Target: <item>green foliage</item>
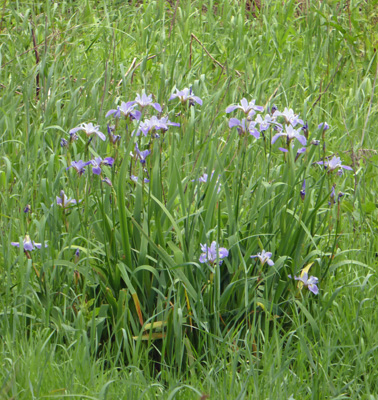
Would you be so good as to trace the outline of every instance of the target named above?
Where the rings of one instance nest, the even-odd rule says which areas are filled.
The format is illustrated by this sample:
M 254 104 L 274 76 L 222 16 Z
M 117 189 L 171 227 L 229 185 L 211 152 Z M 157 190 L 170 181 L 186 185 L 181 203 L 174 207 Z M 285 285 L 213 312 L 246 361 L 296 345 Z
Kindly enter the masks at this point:
M 376 139 L 374 134 L 377 118 L 375 86 L 377 33 L 374 4 L 350 2 L 308 2 L 306 7 L 294 1 L 272 2 L 254 10 L 242 2 L 162 1 L 104 2 L 67 0 L 60 2 L 43 1 L 7 2 L 0 9 L 0 160 L 0 278 L 0 325 L 1 347 L 0 398 L 200 398 L 204 393 L 216 398 L 374 398 L 376 388 L 377 339 L 375 335 L 377 224 L 376 189 Z M 309 124 L 309 141 L 321 140 L 321 146 L 309 145 L 306 153 L 297 157 L 298 146 L 282 154 L 270 141 L 273 131 L 258 141 L 229 128 L 225 108 L 245 97 L 267 107 L 292 108 Z M 130 136 L 135 126 L 120 119 L 115 133 L 123 136 L 118 147 L 95 139 L 88 145 L 84 132 L 67 148 L 60 146 L 61 137 L 69 140 L 68 131 L 83 122 L 92 122 L 106 132 L 106 112 L 143 90 L 153 94 L 171 120 L 181 123 L 181 128 L 172 127 L 158 139 Z M 115 157 L 114 167 L 103 167 L 102 177 L 93 176 L 90 166 L 82 177 L 67 167 L 74 161 L 100 157 Z M 200 245 L 216 241 L 230 252 L 221 265 L 199 263 Z M 174 88 L 191 87 L 203 100 L 203 106 L 189 107 L 169 98 Z M 320 279 L 318 297 L 287 276 L 298 275 L 306 267 Z M 353 166 L 353 172 L 328 173 L 314 162 L 339 154 L 344 164 Z M 32 252 L 30 258 L 9 243 L 22 240 L 27 233 L 34 240 L 48 245 Z M 145 169 L 131 156 L 136 140 L 141 148 L 151 150 Z M 56 199 L 62 189 L 71 197 L 83 201 L 66 209 L 56 206 Z M 265 249 L 273 252 L 274 266 L 262 265 L 249 257 Z M 331 128 L 325 132 L 325 153 L 319 123 L 326 120 Z M 199 177 L 214 170 L 214 177 L 201 184 Z M 335 205 L 329 197 L 334 184 L 336 189 Z M 146 108 L 143 118 L 157 114 Z M 306 197 L 299 194 L 306 179 Z M 110 178 L 112 188 L 100 179 Z M 130 179 L 131 174 L 138 176 L 137 184 Z M 32 212 L 22 212 L 28 203 Z

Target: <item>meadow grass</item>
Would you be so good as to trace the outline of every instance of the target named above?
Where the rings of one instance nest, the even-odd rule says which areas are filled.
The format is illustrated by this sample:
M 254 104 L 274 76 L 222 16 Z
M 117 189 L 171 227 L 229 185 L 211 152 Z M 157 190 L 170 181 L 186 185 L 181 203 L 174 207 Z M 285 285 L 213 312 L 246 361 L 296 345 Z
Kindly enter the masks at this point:
M 208 397 L 218 399 L 378 399 L 377 274 L 376 142 L 377 110 L 377 2 L 323 2 L 269 1 L 259 10 L 242 2 L 200 1 L 38 1 L 3 1 L 0 7 L 0 185 L 1 243 L 0 262 L 0 399 L 70 398 L 75 399 L 204 399 Z M 275 131 L 271 128 L 257 140 L 228 127 L 230 117 L 242 118 L 240 111 L 225 114 L 226 106 L 239 103 L 243 97 L 265 107 L 264 116 L 275 104 L 280 111 L 291 107 L 308 125 L 307 151 L 297 156 L 298 142 L 285 153 L 277 149 L 286 142 L 270 143 Z M 182 126 L 171 127 L 158 138 L 130 135 L 142 124 L 104 116 L 144 90 L 163 106 L 162 113 Z M 107 135 L 107 123 L 116 123 L 115 133 L 122 136 L 118 145 L 95 137 L 89 144 L 84 132 L 77 132 L 78 140 L 61 147 L 71 129 L 91 121 Z M 114 158 L 114 166 L 101 166 L 101 177 L 94 175 L 89 164 L 81 177 L 70 166 L 72 161 L 87 161 L 97 156 Z M 228 250 L 228 257 L 201 264 L 201 245 L 214 241 Z M 320 280 L 318 296 L 288 277 L 298 275 L 306 268 Z M 191 106 L 169 99 L 175 88 L 189 87 L 204 103 Z M 336 155 L 351 169 L 340 176 L 315 163 Z M 12 241 L 22 243 L 25 235 L 47 246 L 29 252 L 11 245 Z M 249 258 L 265 249 L 273 253 L 274 267 Z M 64 209 L 55 203 L 61 191 L 81 202 Z M 151 151 L 144 165 L 134 159 L 136 141 L 141 149 Z M 142 110 L 143 119 L 160 114 L 150 107 Z M 317 128 L 324 120 L 331 126 L 327 131 Z M 305 196 L 299 195 L 305 179 Z

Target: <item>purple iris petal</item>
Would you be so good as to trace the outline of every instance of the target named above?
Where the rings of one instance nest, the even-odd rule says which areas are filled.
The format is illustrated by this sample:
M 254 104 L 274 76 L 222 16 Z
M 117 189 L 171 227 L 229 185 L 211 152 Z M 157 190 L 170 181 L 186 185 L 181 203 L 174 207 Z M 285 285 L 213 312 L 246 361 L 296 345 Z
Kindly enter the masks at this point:
M 220 259 L 227 257 L 229 253 L 227 249 L 219 246 L 214 240 L 209 247 L 205 244 L 205 245 L 200 244 L 201 249 L 202 253 L 200 256 L 199 260 L 202 264 L 208 262 L 213 265 L 216 263 L 217 259 Z M 220 260 L 219 261 L 219 265 L 220 265 L 222 261 Z

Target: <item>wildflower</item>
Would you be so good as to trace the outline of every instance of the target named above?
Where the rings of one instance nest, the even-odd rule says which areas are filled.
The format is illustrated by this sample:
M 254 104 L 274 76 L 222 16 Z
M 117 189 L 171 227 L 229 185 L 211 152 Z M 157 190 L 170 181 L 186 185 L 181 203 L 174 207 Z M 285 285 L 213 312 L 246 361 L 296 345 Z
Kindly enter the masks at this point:
M 219 259 L 219 265 L 223 264 L 221 259 L 227 257 L 229 253 L 227 249 L 222 247 L 219 247 L 215 240 L 214 242 L 213 240 L 209 248 L 206 244 L 200 244 L 202 252 L 202 253 L 199 259 L 200 263 L 204 263 L 208 262 L 213 265 L 216 263 L 217 259 Z
M 77 248 L 74 254 L 74 263 L 77 264 L 80 258 L 80 250 L 78 249 Z
M 90 162 L 92 165 L 92 172 L 96 175 L 100 175 L 101 173 L 101 165 L 105 165 L 112 166 L 114 162 L 114 160 L 112 157 L 108 157 L 104 159 L 103 159 L 100 157 L 96 157 L 95 159 L 90 161 Z
M 85 171 L 85 166 L 91 164 L 91 161 L 85 162 L 81 160 L 80 160 L 77 162 L 73 161 L 70 166 L 66 168 L 67 170 L 72 167 L 76 170 L 80 177 Z
M 70 137 L 70 143 L 71 143 L 78 140 L 78 135 L 76 133 L 72 132 L 69 133 Z
M 353 170 L 353 168 L 349 166 L 343 165 L 342 166 L 340 157 L 333 156 L 333 157 L 331 160 L 327 160 L 323 163 L 323 161 L 320 161 L 316 163 L 319 165 L 324 165 L 326 169 L 327 167 L 330 172 L 338 168 L 342 168 L 346 170 Z
M 136 132 L 136 136 L 139 136 L 141 131 L 146 137 L 150 131 L 154 130 L 156 131 L 160 130 L 164 132 L 168 130 L 168 126 L 180 126 L 180 124 L 179 123 L 175 123 L 168 120 L 168 117 L 163 117 L 162 119 L 158 119 L 156 116 L 152 116 L 151 119 L 147 119 L 143 122 L 140 124 L 139 129 L 135 132 L 134 130 L 132 133 L 132 137 Z M 159 137 L 159 134 L 155 136 Z
M 184 88 L 184 89 L 180 91 L 176 88 L 176 93 L 172 94 L 169 100 L 172 100 L 176 98 L 179 98 L 180 102 L 183 104 L 187 102 L 189 100 L 190 105 L 194 105 L 194 101 L 195 102 L 201 106 L 202 106 L 203 103 L 201 99 L 197 96 L 196 96 L 192 93 L 192 89 Z
M 112 115 L 116 118 L 120 118 L 121 114 L 122 115 L 126 118 L 125 119 L 129 118 L 131 120 L 139 120 L 141 116 L 141 112 L 137 110 L 134 109 L 136 105 L 134 101 L 131 101 L 126 103 L 124 102 L 121 103 L 121 106 L 118 106 L 117 109 L 112 109 L 108 111 L 105 117 L 107 118 L 108 117 Z
M 239 119 L 235 118 L 230 118 L 229 122 L 229 126 L 230 128 L 237 127 L 238 132 L 240 136 L 243 136 L 247 131 L 257 139 L 258 139 L 260 135 L 259 131 L 255 129 L 256 122 L 254 121 L 249 122 L 248 119 L 244 118 L 240 121 Z M 247 126 L 248 123 L 248 128 Z
M 313 140 L 309 143 L 316 146 L 317 146 L 321 143 L 320 142 L 319 140 Z
M 270 126 L 271 125 L 277 125 L 281 127 L 283 126 L 277 122 L 276 122 L 275 118 L 268 114 L 265 115 L 264 119 L 262 118 L 260 114 L 258 114 L 255 121 L 257 123 L 260 125 L 260 130 L 263 131 L 267 130 Z
M 106 177 L 107 178 L 102 179 L 102 183 L 103 182 L 110 186 L 111 187 L 113 187 L 112 183 L 110 179 Z
M 261 106 L 256 106 L 255 104 L 255 100 L 253 100 L 248 103 L 247 99 L 243 98 L 240 103 L 242 105 L 231 105 L 227 107 L 225 113 L 229 113 L 237 109 L 241 109 L 246 115 L 252 116 L 257 113 L 254 111 L 258 111 L 261 112 L 265 109 Z
M 29 235 L 26 235 L 23 241 L 23 247 L 24 251 L 31 251 L 35 249 L 35 248 L 39 249 L 43 246 L 42 245 L 41 243 L 37 243 L 31 240 Z M 20 245 L 19 242 L 11 242 L 11 245 L 17 247 L 21 246 Z M 45 247 L 48 247 L 47 243 L 46 245 L 45 243 Z
M 328 203 L 329 206 L 332 206 L 330 205 L 335 204 L 335 185 L 333 185 L 332 188 L 330 196 L 330 201 Z
M 131 180 L 135 182 L 138 182 L 138 177 L 134 175 L 131 175 Z M 144 183 L 149 183 L 149 179 L 145 178 L 144 179 Z
M 72 203 L 73 205 L 77 204 L 77 201 L 75 199 L 67 198 L 67 197 L 62 189 L 60 192 L 60 195 L 61 197 L 56 196 L 56 201 L 57 205 L 63 208 L 65 208 L 71 205 Z
M 274 266 L 274 262 L 270 259 L 272 255 L 272 253 L 271 252 L 267 252 L 264 250 L 262 250 L 262 252 L 255 255 L 250 256 L 250 258 L 259 258 L 262 265 L 262 266 L 266 263 L 270 266 Z
M 150 150 L 148 150 L 140 151 L 137 143 L 136 142 L 135 147 L 136 157 L 138 158 L 141 164 L 145 164 L 146 160 L 146 157 L 151 154 Z
M 309 132 L 308 128 L 308 124 L 307 122 L 302 126 L 301 130 L 302 129 L 306 138 L 307 140 L 308 138 Z
M 107 128 L 108 136 L 111 143 L 111 144 L 115 145 L 119 143 L 121 139 L 121 136 L 119 135 L 114 135 L 113 133 L 115 129 L 114 125 L 109 125 L 108 123 Z
M 308 278 L 308 273 L 304 271 L 303 276 L 300 277 L 294 276 L 294 279 L 298 281 L 302 282 L 303 285 L 307 287 L 310 291 L 316 295 L 317 295 L 319 291 L 317 286 L 318 282 L 318 278 L 313 276 L 310 276 L 310 278 Z M 291 274 L 287 276 L 290 278 L 292 278 Z
M 208 182 L 208 178 L 209 178 L 207 173 L 204 173 L 198 180 L 200 181 L 198 182 L 204 183 Z M 221 188 L 221 183 L 219 181 L 219 175 L 216 182 L 216 186 L 218 187 L 217 192 L 218 193 L 220 192 Z M 210 176 L 210 181 L 213 178 L 214 172 L 213 170 Z
M 327 122 L 323 122 L 318 125 L 318 129 L 323 129 L 323 131 L 328 130 L 329 128 L 329 124 L 328 126 Z
M 282 132 L 282 131 L 273 136 L 272 140 L 272 144 L 274 144 L 277 139 L 282 136 L 285 136 L 287 139 L 287 143 L 290 143 L 293 139 L 297 139 L 303 146 L 305 146 L 307 142 L 307 140 L 304 136 L 299 134 L 299 130 L 294 129 L 292 125 L 286 125 L 285 130 L 286 128 L 286 132 Z
M 147 96 L 143 91 L 142 95 L 138 94 L 137 95 L 135 101 L 130 102 L 126 103 L 130 105 L 137 104 L 143 108 L 149 105 L 150 105 L 156 110 L 161 113 L 162 109 L 159 103 L 153 103 L 152 96 L 152 94 L 151 94 Z
M 100 139 L 104 141 L 106 140 L 106 136 L 99 130 L 99 125 L 95 126 L 91 123 L 88 124 L 84 123 L 77 127 L 72 129 L 69 131 L 70 135 L 82 130 L 85 132 L 88 137 L 94 134 L 101 138 Z
M 60 144 L 62 148 L 66 147 L 66 149 L 69 145 L 69 143 L 66 139 L 62 138 Z
M 300 192 L 300 196 L 303 202 L 305 200 L 305 196 L 306 194 L 305 190 L 306 184 L 305 178 L 302 185 L 302 188 Z
M 305 153 L 306 152 L 306 148 L 304 147 L 300 148 L 297 150 L 296 158 L 295 156 L 295 161 L 297 161 L 297 160 L 301 154 Z
M 304 121 L 299 118 L 298 119 L 298 115 L 294 114 L 294 111 L 285 107 L 284 111 L 282 112 L 281 112 L 277 110 L 274 112 L 273 117 L 283 116 L 285 119 L 286 123 L 292 125 L 290 126 L 295 127 L 298 123 L 302 125 L 304 125 Z
M 23 211 L 26 215 L 28 213 L 31 212 L 31 206 L 28 204 L 27 204 Z

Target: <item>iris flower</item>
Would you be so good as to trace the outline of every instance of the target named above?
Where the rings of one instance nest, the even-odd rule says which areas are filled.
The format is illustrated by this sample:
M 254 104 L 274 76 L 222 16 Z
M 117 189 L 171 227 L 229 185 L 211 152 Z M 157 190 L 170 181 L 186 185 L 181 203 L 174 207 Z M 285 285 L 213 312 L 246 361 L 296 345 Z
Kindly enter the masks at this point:
M 240 103 L 240 105 L 231 105 L 226 108 L 226 113 L 229 113 L 237 109 L 241 109 L 246 115 L 253 115 L 257 112 L 254 111 L 258 111 L 261 112 L 265 109 L 261 106 L 256 106 L 255 104 L 255 100 L 250 100 L 252 101 L 248 102 L 247 99 L 243 98 Z
M 262 118 L 260 114 L 258 114 L 256 118 L 255 122 L 260 125 L 260 130 L 263 131 L 267 130 L 270 126 L 271 125 L 277 125 L 280 127 L 282 127 L 282 125 L 277 122 L 275 118 L 268 114 L 265 115 L 264 119 Z
M 266 262 L 269 266 L 273 266 L 274 264 L 274 263 L 271 259 L 272 254 L 271 252 L 267 252 L 264 250 L 262 250 L 262 252 L 255 255 L 250 256 L 250 258 L 259 258 L 262 265 L 263 266 Z
M 23 241 L 23 249 L 26 251 L 31 251 L 35 249 L 35 248 L 39 249 L 43 246 L 42 245 L 41 243 L 37 243 L 31 240 L 29 235 L 26 235 Z M 20 245 L 19 242 L 11 242 L 11 245 L 17 247 L 21 246 Z M 47 243 L 46 245 L 45 243 L 45 247 L 48 247 Z
M 143 108 L 150 105 L 156 110 L 161 113 L 162 109 L 159 103 L 153 103 L 152 96 L 152 94 L 151 94 L 147 96 L 143 91 L 142 95 L 138 94 L 137 95 L 135 101 L 130 102 L 126 103 L 130 105 L 137 104 Z
M 310 278 L 308 278 L 308 273 L 306 272 L 304 272 L 302 277 L 300 277 L 294 276 L 294 279 L 303 283 L 304 286 L 308 286 L 307 287 L 310 291 L 316 295 L 318 294 L 319 290 L 317 286 L 318 282 L 318 278 L 313 276 L 310 276 Z M 292 278 L 291 275 L 288 275 L 289 278 Z
M 327 167 L 329 171 L 332 171 L 339 168 L 342 168 L 346 170 L 353 170 L 353 168 L 349 166 L 343 165 L 342 166 L 340 157 L 332 156 L 334 157 L 330 160 L 326 160 L 324 163 L 326 169 Z M 316 163 L 319 165 L 323 165 L 323 161 L 320 161 Z
M 90 161 L 90 162 L 92 165 L 92 172 L 96 175 L 100 175 L 101 173 L 101 165 L 105 165 L 112 166 L 114 162 L 114 160 L 112 157 L 108 157 L 104 159 L 103 159 L 100 157 L 96 157 L 95 159 Z
M 300 119 L 298 115 L 294 114 L 294 111 L 285 107 L 284 111 L 282 112 L 281 112 L 277 110 L 274 112 L 273 117 L 283 116 L 285 119 L 287 124 L 289 124 L 293 127 L 295 127 L 298 123 L 302 125 L 304 125 L 304 123 L 302 119 Z
M 219 247 L 215 240 L 214 242 L 213 240 L 209 248 L 206 244 L 200 244 L 202 252 L 202 253 L 199 259 L 200 263 L 204 263 L 208 262 L 213 265 L 215 264 L 218 258 L 221 259 L 227 257 L 229 253 L 227 249 L 222 247 Z M 219 265 L 221 265 L 223 260 L 219 260 Z
M 160 130 L 164 132 L 168 130 L 168 126 L 180 126 L 180 124 L 178 123 L 173 122 L 169 121 L 168 117 L 163 117 L 162 119 L 158 119 L 156 116 L 152 116 L 150 119 L 146 119 L 145 121 L 140 124 L 139 128 L 136 132 L 136 136 L 139 136 L 141 131 L 146 137 L 149 132 L 153 130 L 158 131 Z M 133 131 L 132 136 L 134 135 L 135 131 Z
M 118 106 L 117 109 L 112 109 L 107 112 L 106 117 L 108 117 L 112 115 L 116 118 L 120 118 L 121 114 L 122 115 L 126 118 L 130 118 L 130 120 L 139 120 L 141 116 L 141 112 L 137 110 L 135 110 L 135 105 L 136 107 L 135 101 L 131 101 L 126 103 L 124 102 L 121 103 L 121 106 Z
M 141 164 L 145 164 L 146 160 L 146 157 L 151 154 L 150 150 L 139 151 L 139 147 L 137 143 L 135 145 L 136 158 L 139 159 L 139 160 Z
M 176 88 L 176 93 L 172 94 L 169 100 L 174 100 L 172 99 L 178 98 L 182 104 L 186 103 L 189 99 L 189 104 L 194 104 L 194 102 L 202 106 L 203 103 L 201 99 L 193 94 L 191 89 L 187 88 L 184 88 L 184 89 L 180 91 Z
M 272 140 L 272 144 L 276 143 L 275 142 L 279 137 L 284 136 L 287 138 L 287 142 L 290 143 L 293 139 L 297 139 L 303 146 L 305 146 L 307 142 L 307 140 L 304 135 L 300 135 L 300 130 L 298 130 L 294 129 L 292 125 L 286 125 L 285 130 L 287 131 L 285 132 L 282 131 L 273 136 Z
M 102 140 L 104 141 L 106 140 L 106 136 L 99 130 L 99 125 L 95 126 L 91 123 L 88 124 L 84 123 L 77 127 L 70 130 L 68 134 L 72 135 L 81 130 L 83 130 L 86 134 L 89 137 L 95 134 Z
M 74 199 L 68 198 L 63 190 L 60 191 L 60 196 L 62 197 L 56 196 L 56 201 L 57 205 L 63 208 L 65 208 L 71 205 L 72 203 L 73 205 L 77 204 L 77 201 Z
M 67 170 L 72 167 L 76 170 L 80 177 L 84 172 L 85 170 L 85 166 L 91 164 L 91 161 L 85 162 L 81 160 L 77 161 L 79 162 L 72 161 L 71 165 L 65 169 L 67 169 Z
M 229 126 L 230 128 L 237 127 L 238 132 L 240 136 L 244 135 L 247 131 L 253 136 L 257 139 L 259 138 L 260 134 L 260 132 L 256 129 L 255 128 L 256 122 L 254 121 L 248 121 L 248 119 L 244 118 L 240 121 L 239 119 L 235 118 L 230 118 L 229 122 Z

